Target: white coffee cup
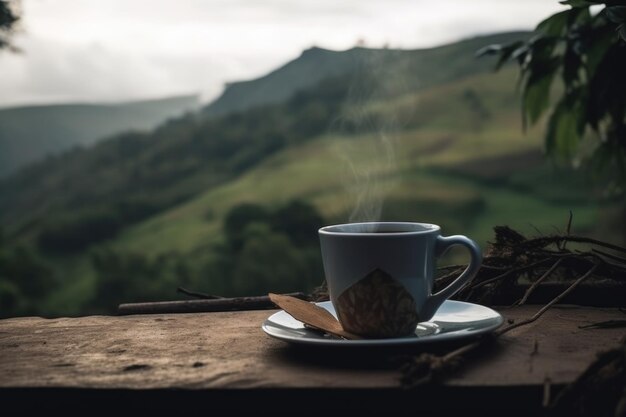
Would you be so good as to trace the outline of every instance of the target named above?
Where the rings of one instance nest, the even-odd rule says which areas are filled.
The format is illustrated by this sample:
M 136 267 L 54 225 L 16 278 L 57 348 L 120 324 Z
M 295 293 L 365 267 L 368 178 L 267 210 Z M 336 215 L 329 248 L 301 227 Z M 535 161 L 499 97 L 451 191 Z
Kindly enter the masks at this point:
M 446 237 L 441 235 L 441 228 L 435 224 L 400 222 L 372 222 L 343 224 L 323 227 L 319 232 L 324 269 L 331 301 L 345 330 L 366 337 L 398 337 L 414 333 L 417 323 L 430 320 L 443 302 L 461 289 L 479 270 L 482 258 L 481 250 L 477 244 L 466 236 L 458 235 Z M 450 247 L 457 244 L 467 247 L 471 256 L 471 261 L 463 273 L 445 288 L 436 293 L 432 294 L 437 259 Z

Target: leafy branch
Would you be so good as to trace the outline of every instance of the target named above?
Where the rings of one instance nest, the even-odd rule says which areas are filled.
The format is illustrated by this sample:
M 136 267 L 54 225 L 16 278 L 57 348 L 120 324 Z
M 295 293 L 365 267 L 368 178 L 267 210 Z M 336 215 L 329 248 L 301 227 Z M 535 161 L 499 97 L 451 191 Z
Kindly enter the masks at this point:
M 6 48 L 13 51 L 18 50 L 11 43 L 9 38 L 12 34 L 19 19 L 19 16 L 16 11 L 15 2 L 11 2 L 6 0 L 0 0 L 0 50 Z
M 537 123 L 545 113 L 549 113 L 545 134 L 545 144 L 547 153 L 554 157 L 564 158 L 574 164 L 587 160 L 596 172 L 606 171 L 614 174 L 612 191 L 622 195 L 626 170 L 626 6 L 618 0 L 568 0 L 560 3 L 571 7 L 549 17 L 537 25 L 532 37 L 506 45 L 490 45 L 478 51 L 478 55 L 494 55 L 498 57 L 496 70 L 509 61 L 517 62 L 521 70 L 519 82 L 522 98 L 522 117 L 524 128 Z M 562 85 L 554 88 L 560 78 Z M 552 103 L 551 95 L 557 96 Z

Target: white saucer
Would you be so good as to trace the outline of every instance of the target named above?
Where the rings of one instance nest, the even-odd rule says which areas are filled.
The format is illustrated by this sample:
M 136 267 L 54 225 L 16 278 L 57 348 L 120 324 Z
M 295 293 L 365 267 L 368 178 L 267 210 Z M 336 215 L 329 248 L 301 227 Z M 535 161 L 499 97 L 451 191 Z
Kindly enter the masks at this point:
M 288 342 L 315 345 L 344 346 L 384 346 L 407 345 L 454 340 L 490 332 L 499 327 L 503 322 L 503 317 L 497 312 L 487 307 L 471 303 L 451 300 L 446 300 L 430 321 L 419 323 L 416 329 L 415 334 L 407 337 L 380 339 L 354 340 L 346 340 L 327 335 L 304 327 L 303 323 L 295 319 L 289 314 L 282 310 L 272 315 L 263 323 L 262 328 L 268 335 Z M 324 308 L 337 317 L 331 301 L 317 303 L 317 305 Z

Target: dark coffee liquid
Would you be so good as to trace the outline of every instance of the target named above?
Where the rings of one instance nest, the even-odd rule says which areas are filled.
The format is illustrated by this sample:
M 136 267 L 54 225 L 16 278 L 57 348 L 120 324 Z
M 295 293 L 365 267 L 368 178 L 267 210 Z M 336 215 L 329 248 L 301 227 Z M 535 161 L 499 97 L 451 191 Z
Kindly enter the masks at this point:
M 398 234 L 414 232 L 414 230 L 402 230 L 398 229 L 382 230 L 374 229 L 368 228 L 370 229 L 352 230 L 338 230 L 334 233 L 338 233 L 361 234 Z

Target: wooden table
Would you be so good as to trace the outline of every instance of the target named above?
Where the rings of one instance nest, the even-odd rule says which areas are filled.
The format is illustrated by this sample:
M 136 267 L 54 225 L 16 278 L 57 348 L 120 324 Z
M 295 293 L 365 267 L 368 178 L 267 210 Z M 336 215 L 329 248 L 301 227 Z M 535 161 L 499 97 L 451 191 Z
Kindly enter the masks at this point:
M 616 309 L 557 306 L 536 322 L 512 331 L 442 385 L 425 386 L 409 390 L 401 388 L 399 366 L 401 355 L 416 354 L 425 350 L 446 351 L 451 345 L 388 349 L 303 348 L 270 338 L 261 331 L 260 325 L 273 311 L 257 311 L 166 315 L 110 316 L 46 319 L 31 317 L 0 320 L 0 407 L 18 407 L 25 411 L 57 410 L 84 413 L 138 410 L 149 412 L 181 411 L 218 414 L 269 411 L 273 414 L 304 415 L 344 411 L 367 414 L 390 409 L 415 415 L 419 410 L 442 415 L 481 410 L 484 415 L 506 411 L 510 415 L 539 412 L 547 380 L 553 391 L 573 381 L 592 362 L 597 352 L 616 346 L 624 333 L 623 329 L 580 329 L 579 325 L 624 318 L 624 314 Z M 534 314 L 538 306 L 524 306 L 500 311 L 508 320 L 520 320 Z

